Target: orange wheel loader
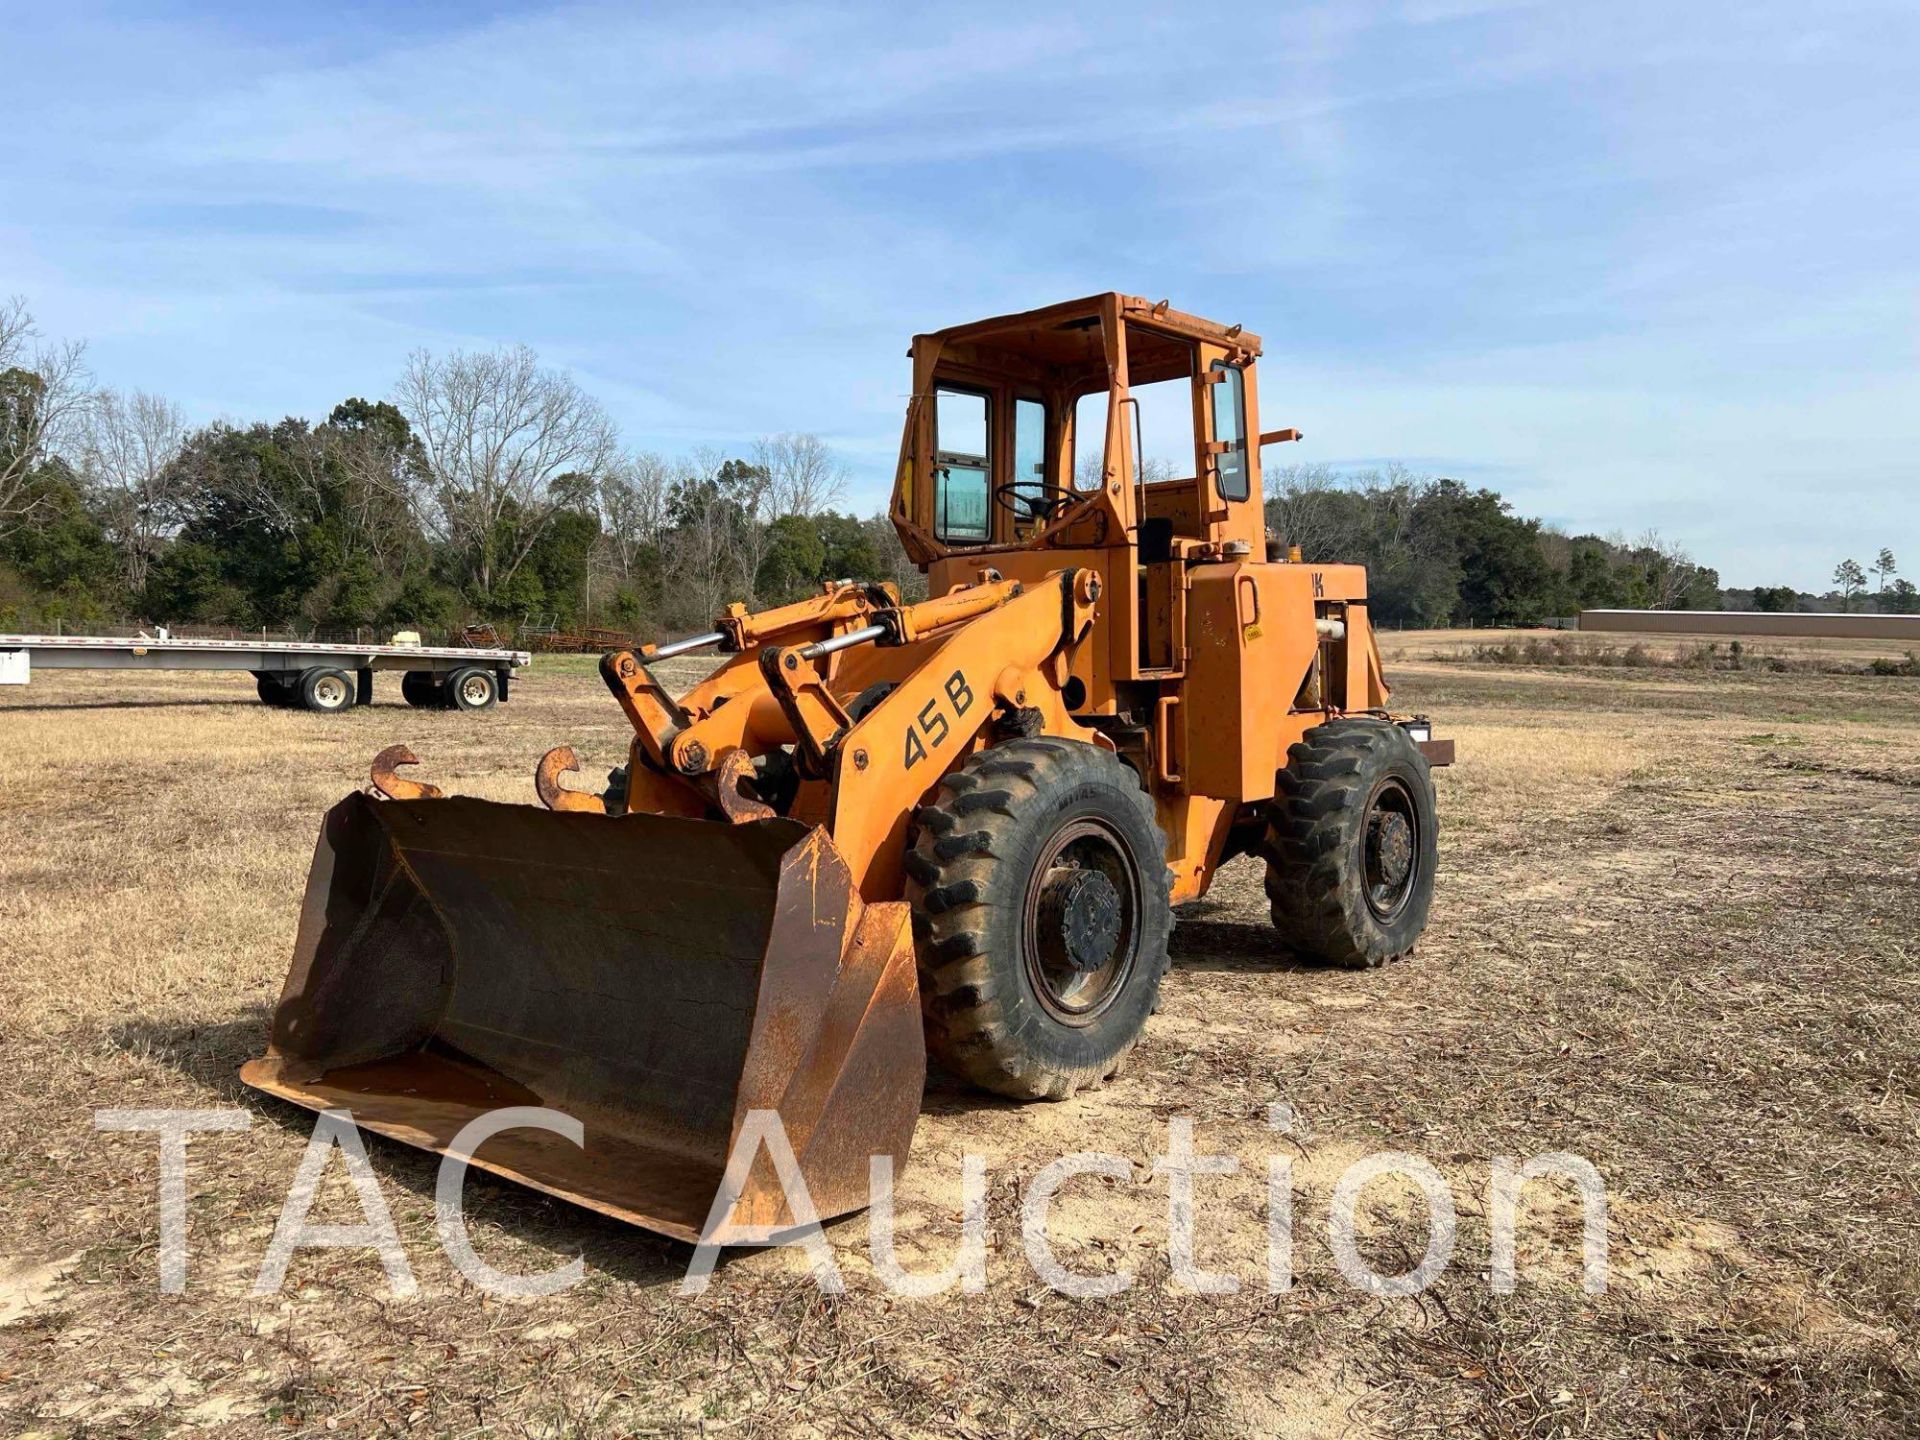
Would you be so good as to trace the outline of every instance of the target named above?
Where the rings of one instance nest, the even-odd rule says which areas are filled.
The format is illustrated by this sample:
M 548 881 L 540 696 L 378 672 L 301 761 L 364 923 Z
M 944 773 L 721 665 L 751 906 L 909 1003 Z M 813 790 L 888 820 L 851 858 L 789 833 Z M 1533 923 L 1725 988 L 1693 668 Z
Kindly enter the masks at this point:
M 473 1164 L 682 1240 L 761 1239 L 795 1218 L 768 1152 L 731 1177 L 727 1163 L 751 1111 L 777 1111 L 814 1208 L 824 1218 L 866 1205 L 870 1156 L 906 1157 L 929 1057 L 974 1084 L 1011 1097 L 1063 1099 L 1114 1074 L 1157 1007 L 1176 904 L 1200 897 L 1223 861 L 1262 855 L 1277 944 L 1337 966 L 1372 966 L 1410 951 L 1428 920 L 1438 832 L 1429 767 L 1452 759 L 1423 718 L 1394 715 L 1370 626 L 1362 568 L 1299 563 L 1263 527 L 1260 452 L 1297 432 L 1259 430 L 1255 336 L 1134 297 L 1108 294 L 918 336 L 891 517 L 932 598 L 906 604 L 892 586 L 848 581 L 770 611 L 731 606 L 705 635 L 605 656 L 600 671 L 635 735 L 603 794 L 568 788 L 574 751 L 551 750 L 535 769 L 540 808 L 449 796 L 394 769 L 414 757 L 396 746 L 375 760 L 373 793 L 352 794 L 326 816 L 268 1052 L 242 1072 L 251 1086 L 441 1152 L 474 1120 L 503 1105 L 545 1105 L 581 1121 L 583 1145 L 535 1127 L 502 1131 L 472 1152 Z M 719 668 L 678 697 L 652 673 L 653 661 L 704 648 Z

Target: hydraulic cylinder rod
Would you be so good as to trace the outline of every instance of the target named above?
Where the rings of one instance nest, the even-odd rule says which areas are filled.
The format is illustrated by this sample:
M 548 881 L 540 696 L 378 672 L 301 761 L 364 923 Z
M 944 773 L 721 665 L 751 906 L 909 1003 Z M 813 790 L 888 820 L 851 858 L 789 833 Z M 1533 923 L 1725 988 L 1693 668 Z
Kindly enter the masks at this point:
M 665 659 L 718 644 L 727 638 L 725 631 L 713 631 L 690 637 L 665 645 L 653 647 L 646 657 L 650 660 Z
M 808 660 L 816 659 L 880 639 L 888 633 L 888 627 L 882 624 L 874 624 L 805 646 L 799 652 L 801 657 Z

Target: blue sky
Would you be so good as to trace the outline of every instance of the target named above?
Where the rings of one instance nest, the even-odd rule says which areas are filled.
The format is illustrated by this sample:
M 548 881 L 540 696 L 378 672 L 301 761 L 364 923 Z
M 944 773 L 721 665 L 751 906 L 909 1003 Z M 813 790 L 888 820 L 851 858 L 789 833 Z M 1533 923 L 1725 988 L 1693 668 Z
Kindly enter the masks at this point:
M 318 415 L 348 393 L 385 394 L 408 350 L 526 341 L 600 395 L 634 446 L 671 452 L 790 428 L 821 432 L 851 461 L 860 508 L 881 503 L 897 441 L 911 332 L 1099 290 L 1140 292 L 1262 333 L 1264 420 L 1308 432 L 1288 458 L 1347 466 L 1393 460 L 1498 486 L 1523 510 L 1580 530 L 1662 530 L 1736 582 L 1824 586 L 1836 561 L 1891 545 L 1920 578 L 1920 16 L 1913 4 L 1509 4 L 1462 0 L 1314 6 L 518 5 L 8 4 L 0 71 L 0 294 L 24 293 L 49 333 L 87 338 L 101 380 L 171 394 L 197 419 Z

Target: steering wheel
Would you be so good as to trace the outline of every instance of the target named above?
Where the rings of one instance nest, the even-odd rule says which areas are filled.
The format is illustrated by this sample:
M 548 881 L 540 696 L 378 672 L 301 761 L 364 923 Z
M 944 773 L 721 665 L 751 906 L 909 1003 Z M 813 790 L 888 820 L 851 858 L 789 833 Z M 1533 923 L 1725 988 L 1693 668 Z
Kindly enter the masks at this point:
M 1083 497 L 1067 487 L 1035 479 L 1019 479 L 996 486 L 992 492 L 995 502 L 1015 515 L 1017 519 L 1033 522 L 1046 522 L 1055 514 L 1071 506 Z

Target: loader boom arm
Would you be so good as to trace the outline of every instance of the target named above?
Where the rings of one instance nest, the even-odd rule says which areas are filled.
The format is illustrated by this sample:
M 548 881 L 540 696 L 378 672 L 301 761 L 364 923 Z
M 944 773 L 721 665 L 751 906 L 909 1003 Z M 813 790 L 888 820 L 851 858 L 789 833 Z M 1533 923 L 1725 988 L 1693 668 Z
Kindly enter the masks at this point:
M 886 898 L 899 895 L 908 828 L 921 799 L 997 726 L 1014 733 L 1046 733 L 1111 748 L 1106 736 L 1073 720 L 1061 696 L 1066 653 L 1088 633 L 1099 594 L 1098 580 L 1091 571 L 1060 571 L 982 615 L 916 645 L 918 663 L 878 705 L 863 715 L 841 743 L 830 829 L 863 897 Z
M 872 587 L 852 587 L 762 616 L 731 612 L 720 628 L 750 640 L 713 676 L 677 702 L 651 674 L 643 652 L 614 652 L 603 661 L 602 674 L 636 729 L 627 810 L 699 816 L 717 808 L 736 821 L 765 811 L 753 804 L 736 814 L 738 782 L 751 774 L 750 760 L 790 746 L 801 774 L 825 789 L 821 813 L 865 897 L 897 897 L 907 828 L 916 802 L 996 724 L 1108 745 L 1105 737 L 1073 720 L 1059 694 L 1068 673 L 1064 655 L 1088 633 L 1101 594 L 1093 571 L 1069 568 L 1032 585 L 984 571 L 978 582 L 909 606 Z M 884 696 L 855 715 L 848 707 L 870 687 Z

